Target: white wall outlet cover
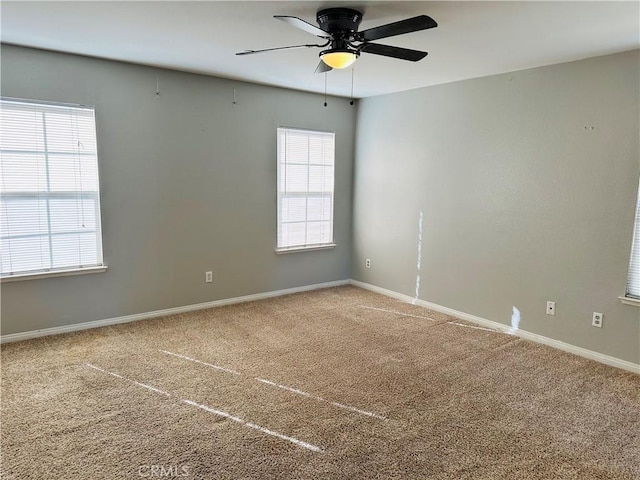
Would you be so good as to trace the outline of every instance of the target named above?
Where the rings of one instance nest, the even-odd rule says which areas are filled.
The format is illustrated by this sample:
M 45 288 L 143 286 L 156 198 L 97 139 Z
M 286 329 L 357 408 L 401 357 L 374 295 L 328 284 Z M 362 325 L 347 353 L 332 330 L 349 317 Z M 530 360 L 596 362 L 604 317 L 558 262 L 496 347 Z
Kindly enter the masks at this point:
M 547 301 L 546 312 L 547 315 L 555 315 L 555 302 L 551 301 Z
M 593 312 L 592 322 L 592 326 L 600 328 L 602 328 L 603 322 L 603 314 L 598 312 Z

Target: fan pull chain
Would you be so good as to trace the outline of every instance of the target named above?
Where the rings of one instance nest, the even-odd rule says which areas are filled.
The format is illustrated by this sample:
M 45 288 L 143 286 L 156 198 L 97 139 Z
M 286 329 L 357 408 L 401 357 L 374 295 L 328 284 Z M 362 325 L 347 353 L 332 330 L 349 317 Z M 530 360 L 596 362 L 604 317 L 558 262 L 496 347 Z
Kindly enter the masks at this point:
M 354 104 L 353 92 L 354 90 L 354 79 L 355 63 L 352 67 L 351 84 L 351 94 L 350 105 L 353 106 Z
M 325 72 L 325 77 L 324 100 L 324 107 L 327 107 L 327 72 Z
M 156 82 L 156 96 L 159 96 L 160 95 L 159 86 L 159 80 L 157 77 Z

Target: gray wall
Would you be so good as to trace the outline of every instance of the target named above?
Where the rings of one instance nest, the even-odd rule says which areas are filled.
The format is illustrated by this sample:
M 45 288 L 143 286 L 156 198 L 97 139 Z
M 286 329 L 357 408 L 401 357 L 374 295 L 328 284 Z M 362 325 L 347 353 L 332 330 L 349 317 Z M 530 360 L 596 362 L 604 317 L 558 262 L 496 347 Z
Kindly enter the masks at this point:
M 2 335 L 99 319 L 350 278 L 351 211 L 355 110 L 345 99 L 331 98 L 325 109 L 322 96 L 184 73 L 2 45 L 1 88 L 4 96 L 96 105 L 103 228 L 104 257 L 109 268 L 106 273 L 15 282 L 2 284 Z M 280 255 L 274 253 L 276 238 L 276 129 L 279 125 L 336 131 L 335 248 L 331 250 Z M 204 284 L 204 271 L 213 269 L 215 283 Z M 238 105 L 232 105 L 234 87 L 237 91 Z M 160 97 L 156 97 L 156 79 L 160 79 Z
M 635 51 L 553 66 L 477 79 L 362 100 L 359 104 L 354 181 L 354 241 L 352 278 L 415 297 L 417 273 L 421 278 L 418 298 L 509 325 L 514 305 L 521 311 L 521 329 L 640 364 L 640 308 L 620 304 L 618 298 L 625 290 L 640 166 L 639 145 L 639 53 Z M 417 270 L 418 242 L 418 217 L 423 214 L 421 270 Z M 592 311 L 604 312 L 604 326 L 601 330 L 591 326 Z M 557 301 L 555 317 L 545 315 L 546 300 Z M 372 259 L 371 270 L 364 269 L 365 258 Z
M 321 96 L 190 74 L 8 46 L 2 46 L 2 95 L 96 105 L 98 134 L 106 273 L 1 284 L 2 334 L 8 334 L 354 277 L 414 297 L 417 273 L 421 277 L 418 298 L 509 325 L 514 305 L 521 311 L 523 329 L 637 363 L 640 359 L 640 309 L 621 304 L 617 298 L 624 291 L 639 170 L 639 72 L 638 51 L 361 100 L 357 116 L 345 99 L 332 99 L 326 109 Z M 335 234 L 338 247 L 328 251 L 276 255 L 275 128 L 281 125 L 337 131 Z M 419 213 L 423 214 L 421 270 L 417 270 Z M 606 314 L 602 330 L 589 326 L 593 310 Z M 546 299 L 558 302 L 555 318 L 544 315 Z M 204 284 L 204 270 L 214 270 L 215 284 Z M 354 138 L 358 155 L 352 177 Z M 364 269 L 364 258 L 372 258 L 372 269 Z M 232 105 L 234 87 L 238 93 L 238 105 Z M 155 96 L 156 79 L 160 80 L 160 97 Z

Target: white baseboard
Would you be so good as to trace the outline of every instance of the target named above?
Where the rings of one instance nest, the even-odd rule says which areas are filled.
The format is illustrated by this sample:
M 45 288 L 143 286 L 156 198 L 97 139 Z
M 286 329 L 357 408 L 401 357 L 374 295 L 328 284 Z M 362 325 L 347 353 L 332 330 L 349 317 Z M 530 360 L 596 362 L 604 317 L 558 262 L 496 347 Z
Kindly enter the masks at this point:
M 425 308 L 449 315 L 453 317 L 496 330 L 503 333 L 512 334 L 521 338 L 546 345 L 602 363 L 636 373 L 640 374 L 640 365 L 624 360 L 580 347 L 534 333 L 519 329 L 512 333 L 510 326 L 436 304 L 418 299 L 373 285 L 355 280 L 350 280 L 352 285 L 409 303 L 421 306 Z
M 415 304 L 463 320 L 507 334 L 512 334 L 522 338 L 549 346 L 615 367 L 636 373 L 640 373 L 640 365 L 530 332 L 518 329 L 513 334 L 510 326 L 419 299 L 373 285 L 355 280 L 342 280 L 255 294 L 172 308 L 62 326 L 4 335 L 0 336 L 0 343 L 12 342 L 112 325 L 200 310 L 227 305 L 248 302 L 308 291 L 345 285 L 349 284 L 409 303 Z
M 34 338 L 78 331 L 100 327 L 137 321 L 147 319 L 200 310 L 216 307 L 259 300 L 302 292 L 339 286 L 351 284 L 349 279 L 304 286 L 237 297 L 190 305 L 111 318 L 36 330 L 4 335 L 0 336 L 0 343 L 5 343 L 26 340 Z

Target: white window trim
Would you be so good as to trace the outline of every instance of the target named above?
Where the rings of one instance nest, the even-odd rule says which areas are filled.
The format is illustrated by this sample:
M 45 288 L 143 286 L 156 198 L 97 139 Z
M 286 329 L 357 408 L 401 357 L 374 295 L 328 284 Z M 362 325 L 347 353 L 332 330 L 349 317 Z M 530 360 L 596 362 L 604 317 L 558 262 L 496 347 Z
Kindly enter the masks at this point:
M 7 283 L 11 282 L 32 280 L 56 277 L 71 276 L 87 274 L 100 273 L 104 272 L 109 268 L 105 265 L 102 266 L 92 267 L 44 272 L 17 274 L 3 277 L 0 279 L 1 283 Z
M 623 304 L 640 307 L 640 298 L 638 295 L 638 286 L 635 282 L 639 281 L 638 273 L 640 258 L 640 180 L 639 178 L 637 192 L 635 213 L 634 218 L 632 240 L 632 246 L 630 254 L 630 259 L 628 269 L 627 285 L 624 296 L 618 297 Z M 631 284 L 634 279 L 633 288 Z M 633 289 L 633 294 L 629 292 Z
M 281 254 L 294 253 L 304 251 L 311 251 L 326 250 L 335 248 L 338 244 L 333 243 L 329 244 L 324 244 L 305 246 L 288 247 L 278 248 L 275 249 L 276 254 Z
M 276 242 L 275 254 L 283 254 L 314 251 L 331 249 L 337 246 L 334 242 L 335 236 L 335 163 L 335 149 L 334 151 L 334 183 L 333 190 L 331 194 L 331 206 L 332 210 L 331 219 L 331 240 L 326 243 L 316 244 L 298 245 L 283 247 L 278 246 L 278 238 Z M 277 162 L 277 234 L 279 239 L 281 224 L 281 200 L 280 185 L 281 163 L 278 155 Z M 286 129 L 304 132 L 331 134 L 335 136 L 335 132 L 325 131 L 313 129 L 309 129 L 296 127 L 280 126 L 278 129 L 278 143 L 279 141 L 279 129 Z
M 622 297 L 618 297 L 622 304 L 638 307 L 640 307 L 640 299 L 632 298 L 634 297 L 620 296 Z
M 101 199 L 101 190 L 98 185 L 97 202 L 99 206 L 97 210 L 97 215 L 100 226 L 100 234 L 97 239 L 99 245 L 101 261 L 100 265 L 94 265 L 87 267 L 78 267 L 32 272 L 25 272 L 13 274 L 0 275 L 0 283 L 6 283 L 56 277 L 80 275 L 105 272 L 108 268 L 104 260 L 104 253 L 102 244 L 102 240 Z M 1 100 L 12 101 L 26 104 L 43 105 L 50 105 L 56 107 L 83 108 L 94 110 L 94 129 L 95 127 L 95 105 L 85 104 L 79 104 L 60 102 L 56 102 L 41 100 L 28 99 L 16 97 L 0 96 Z M 98 162 L 98 172 L 99 170 L 99 161 L 96 157 L 96 162 Z

